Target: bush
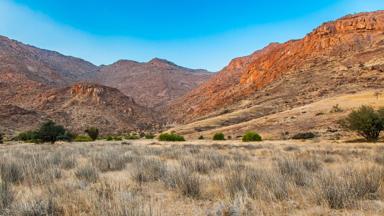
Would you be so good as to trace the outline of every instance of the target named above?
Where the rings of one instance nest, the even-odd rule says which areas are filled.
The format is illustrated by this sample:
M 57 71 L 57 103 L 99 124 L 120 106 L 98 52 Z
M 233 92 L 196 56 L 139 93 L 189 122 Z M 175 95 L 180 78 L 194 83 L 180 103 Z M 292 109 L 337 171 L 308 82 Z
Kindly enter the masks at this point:
M 126 136 L 125 135 L 125 139 L 132 140 L 140 139 L 140 138 L 137 134 L 133 133 L 134 134 L 130 134 Z
M 109 136 L 106 137 L 107 142 L 108 141 L 112 141 L 113 139 L 113 137 L 109 135 Z
M 37 133 L 40 140 L 44 142 L 49 142 L 53 143 L 56 142 L 58 137 L 66 134 L 66 131 L 64 127 L 60 125 L 58 125 L 54 122 L 50 120 L 42 124 L 40 128 L 38 129 Z
M 39 136 L 37 132 L 33 131 L 26 131 L 21 133 L 17 136 L 17 140 L 23 141 L 26 142 L 30 142 L 37 143 L 39 140 Z
M 384 107 L 376 111 L 371 107 L 367 106 L 362 106 L 357 110 L 353 111 L 344 119 L 339 122 L 345 128 L 352 131 L 356 131 L 359 135 L 363 137 L 368 141 L 377 141 L 379 137 L 380 133 L 384 128 Z
M 160 133 L 159 140 L 162 141 L 185 141 L 185 138 L 183 136 L 175 134 L 176 133 L 162 133 L 161 135 Z
M 0 144 L 3 144 L 3 135 L 0 131 Z
M 216 133 L 215 135 L 214 133 L 213 140 L 225 140 L 225 137 L 223 133 Z
M 71 133 L 67 132 L 65 134 L 57 136 L 57 140 L 60 141 L 65 141 L 70 142 L 74 139 L 75 135 Z
M 242 139 L 243 142 L 259 141 L 262 141 L 262 139 L 260 135 L 254 132 L 246 132 Z
M 197 138 L 200 140 L 204 140 L 204 136 L 201 135 Z
M 305 132 L 301 133 L 298 133 L 293 136 L 292 139 L 311 139 L 315 138 L 315 134 L 311 132 Z
M 99 134 L 99 132 L 98 128 L 92 127 L 85 130 L 85 131 L 92 140 L 93 141 L 94 141 L 98 138 Z
M 74 141 L 79 142 L 89 142 L 94 140 L 90 137 L 85 135 L 79 135 L 75 137 Z

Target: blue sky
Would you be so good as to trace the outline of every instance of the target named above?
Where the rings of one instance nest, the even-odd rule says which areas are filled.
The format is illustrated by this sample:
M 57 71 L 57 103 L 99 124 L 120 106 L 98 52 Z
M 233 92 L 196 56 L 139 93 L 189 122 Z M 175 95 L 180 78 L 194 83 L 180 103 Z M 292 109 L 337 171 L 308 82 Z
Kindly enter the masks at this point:
M 213 71 L 221 70 L 232 58 L 249 54 L 271 42 L 282 42 L 292 39 L 300 38 L 317 26 L 326 21 L 332 20 L 351 13 L 384 9 L 384 0 L 294 0 L 276 1 L 240 0 L 234 1 L 220 0 L 96 0 L 0 0 L 0 34 L 39 47 L 58 51 L 64 54 L 83 58 L 96 64 L 109 64 L 121 59 L 129 59 L 139 61 L 147 61 L 155 57 L 164 58 L 183 66 L 194 68 L 204 68 Z

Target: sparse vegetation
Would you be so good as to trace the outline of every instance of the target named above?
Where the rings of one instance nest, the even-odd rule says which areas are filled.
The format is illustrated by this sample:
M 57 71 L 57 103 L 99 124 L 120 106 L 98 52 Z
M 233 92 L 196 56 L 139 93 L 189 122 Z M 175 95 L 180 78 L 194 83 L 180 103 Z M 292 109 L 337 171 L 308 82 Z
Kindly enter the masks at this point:
M 79 142 L 90 142 L 94 140 L 90 137 L 86 135 L 77 135 L 74 140 L 74 141 Z
M 219 140 L 225 140 L 225 137 L 223 133 L 216 133 L 215 135 L 214 133 L 213 140 L 221 141 Z
M 73 134 L 66 130 L 63 126 L 59 125 L 52 121 L 47 121 L 40 126 L 40 128 L 35 131 L 28 131 L 20 133 L 17 138 L 19 140 L 26 142 L 40 143 L 41 142 L 49 142 L 53 143 L 60 140 L 61 141 L 71 141 L 73 138 Z
M 345 128 L 349 130 L 357 132 L 360 136 L 364 137 L 368 141 L 377 141 L 379 137 L 380 133 L 384 128 L 384 108 L 378 109 L 380 110 L 375 110 L 371 107 L 367 106 L 363 106 L 356 110 L 352 111 L 346 118 L 340 121 L 340 124 Z
M 183 136 L 175 134 L 176 133 L 162 133 L 161 135 L 160 133 L 159 140 L 162 141 L 185 141 L 185 138 Z
M 3 144 L 4 143 L 3 139 L 3 135 L 0 131 L 0 144 Z
M 208 212 L 217 212 L 218 207 L 221 212 L 245 212 L 249 215 L 257 215 L 261 213 L 267 215 L 297 214 L 297 203 L 300 203 L 300 211 L 306 215 L 315 208 L 317 213 L 325 215 L 338 213 L 371 215 L 378 211 L 376 203 L 382 202 L 384 195 L 382 188 L 384 177 L 382 153 L 384 148 L 382 144 L 359 144 L 309 143 L 303 144 L 271 142 L 267 145 L 242 145 L 238 142 L 233 144 L 190 144 L 174 144 L 150 145 L 151 141 L 142 140 L 138 146 L 132 140 L 132 145 L 92 143 L 93 144 L 78 143 L 55 145 L 9 145 L 0 148 L 0 215 L 61 215 L 65 214 L 74 215 L 88 214 L 97 215 L 124 215 L 128 211 L 138 215 L 164 214 L 169 215 L 187 215 L 191 214 L 204 215 Z M 177 203 L 178 208 L 170 207 L 163 203 Z M 341 163 L 327 162 L 330 157 Z
M 338 113 L 343 112 L 343 109 L 338 105 L 340 104 L 335 104 L 337 105 L 334 105 L 330 111 L 330 113 Z
M 250 132 L 246 132 L 242 138 L 242 141 L 245 142 L 258 141 L 262 141 L 262 139 L 260 135 L 255 132 L 249 131 Z
M 316 135 L 314 133 L 310 132 L 305 132 L 301 133 L 298 133 L 293 136 L 292 135 L 292 139 L 312 139 L 316 137 Z
M 205 136 L 201 135 L 197 138 L 200 140 L 204 140 L 204 137 Z
M 145 139 L 154 139 L 155 137 L 155 135 L 151 133 L 147 133 L 144 135 Z
M 86 128 L 85 133 L 87 133 L 90 138 L 94 141 L 98 138 L 99 134 L 99 132 L 98 128 L 92 127 L 87 129 Z

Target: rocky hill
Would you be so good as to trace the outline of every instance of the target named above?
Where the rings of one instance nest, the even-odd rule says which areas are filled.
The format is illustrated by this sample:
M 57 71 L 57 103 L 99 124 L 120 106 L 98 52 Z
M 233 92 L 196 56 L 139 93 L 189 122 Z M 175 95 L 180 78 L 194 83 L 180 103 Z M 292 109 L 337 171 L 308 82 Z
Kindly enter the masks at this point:
M 156 58 L 146 63 L 141 63 L 133 61 L 122 60 L 110 65 L 104 66 L 99 69 L 94 77 L 95 82 L 108 86 L 114 87 L 133 98 L 140 104 L 152 108 L 163 108 L 171 101 L 185 94 L 210 78 L 214 74 L 204 70 L 194 70 L 182 67 L 166 60 Z
M 302 39 L 289 41 L 283 44 L 273 43 L 263 49 L 245 57 L 235 59 L 225 68 L 210 80 L 177 101 L 171 107 L 172 115 L 176 116 L 176 120 L 180 122 L 187 122 L 195 119 L 204 118 L 259 104 L 264 104 L 262 113 L 279 111 L 318 100 L 325 97 L 347 91 L 357 91 L 361 89 L 380 87 L 383 80 L 384 24 L 384 11 L 377 12 L 356 14 L 347 16 L 335 21 L 325 23 Z
M 202 70 L 193 70 L 181 67 L 164 60 L 155 59 L 147 63 L 140 63 L 124 60 L 108 66 L 96 66 L 82 59 L 66 56 L 56 52 L 41 49 L 0 36 L 0 130 L 14 133 L 35 127 L 44 120 L 49 118 L 59 122 L 77 132 L 82 132 L 85 127 L 97 125 L 105 133 L 118 133 L 124 131 L 157 128 L 161 122 L 160 118 L 152 118 L 159 115 L 155 110 L 147 108 L 164 106 L 169 101 L 184 94 L 209 78 L 211 74 Z
M 302 39 L 289 41 L 283 44 L 273 43 L 263 49 L 245 57 L 234 59 L 230 64 L 211 79 L 185 96 L 175 101 L 168 110 L 178 123 L 192 123 L 172 129 L 177 132 L 195 135 L 217 131 L 224 128 L 240 124 L 250 124 L 245 127 L 240 127 L 245 130 L 249 129 L 261 118 L 276 114 L 301 107 L 330 98 L 358 93 L 364 91 L 382 91 L 384 80 L 384 12 L 379 11 L 370 13 L 363 13 L 347 16 L 335 21 L 325 23 L 306 36 Z M 271 124 L 269 128 L 278 127 L 284 132 L 284 118 Z M 315 130 L 318 125 L 309 118 L 307 124 L 308 128 Z M 293 127 L 291 133 L 304 129 L 299 127 Z M 325 109 L 329 110 L 336 104 L 329 104 Z M 245 131 L 237 131 L 239 135 Z M 292 118 L 290 122 L 296 122 Z

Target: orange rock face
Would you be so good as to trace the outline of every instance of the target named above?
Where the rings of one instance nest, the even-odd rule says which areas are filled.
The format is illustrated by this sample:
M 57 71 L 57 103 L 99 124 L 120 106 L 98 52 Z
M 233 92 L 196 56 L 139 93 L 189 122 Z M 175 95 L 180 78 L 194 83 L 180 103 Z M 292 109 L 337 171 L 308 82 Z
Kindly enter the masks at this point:
M 377 48 L 381 48 L 384 42 L 383 38 L 384 28 L 384 11 L 376 11 L 378 12 L 356 14 L 347 16 L 333 22 L 326 22 L 302 39 L 289 41 L 283 44 L 273 43 L 249 56 L 235 59 L 225 68 L 210 80 L 174 103 L 170 109 L 176 120 L 181 121 L 188 121 L 208 114 L 218 109 L 222 109 L 250 96 L 256 92 L 267 88 L 269 84 L 279 79 L 287 74 L 298 73 L 303 71 L 310 72 L 310 68 L 320 68 L 332 61 L 343 61 L 352 56 Z M 355 64 L 359 62 L 352 62 Z

